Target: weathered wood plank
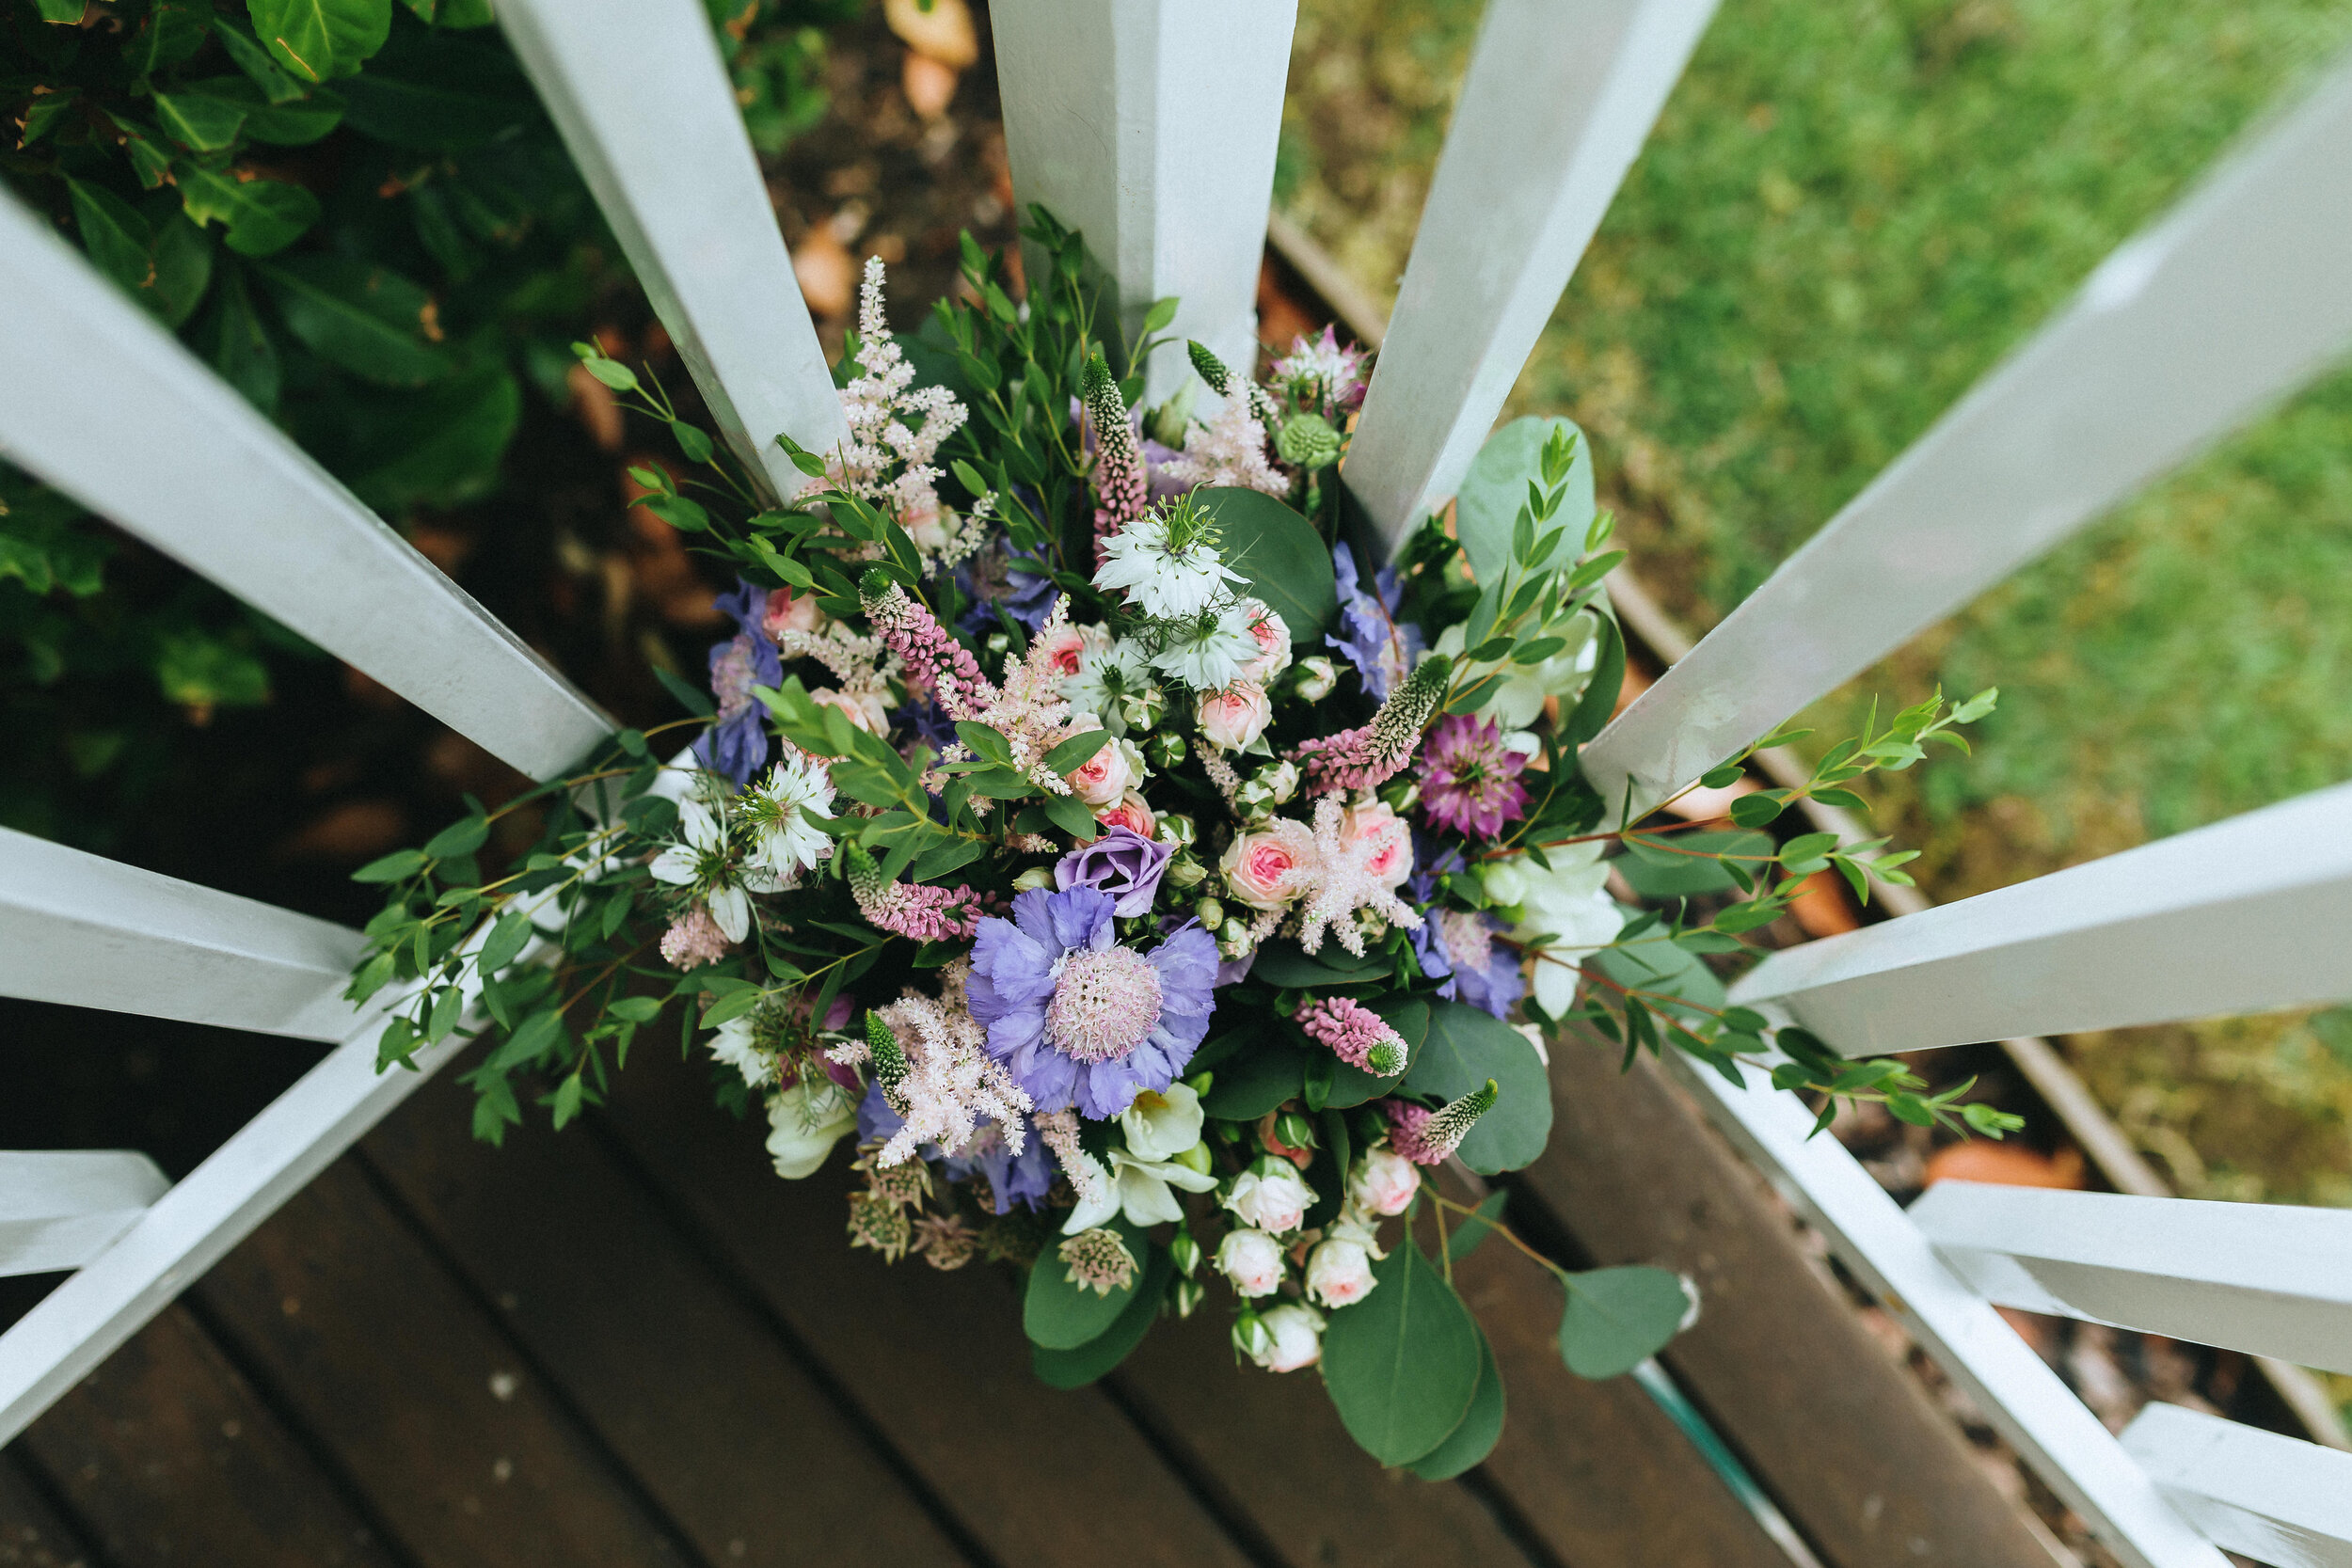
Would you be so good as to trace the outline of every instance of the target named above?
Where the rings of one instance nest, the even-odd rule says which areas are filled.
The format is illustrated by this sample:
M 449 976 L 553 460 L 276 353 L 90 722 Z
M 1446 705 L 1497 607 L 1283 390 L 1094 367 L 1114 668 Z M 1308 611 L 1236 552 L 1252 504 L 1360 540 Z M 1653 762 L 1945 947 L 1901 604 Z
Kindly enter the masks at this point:
M 241 1356 L 344 1473 L 362 1479 L 380 1517 L 418 1562 L 480 1568 L 542 1568 L 554 1562 L 589 1568 L 669 1568 L 690 1559 L 564 1410 L 562 1399 L 389 1212 L 351 1160 L 333 1165 L 215 1268 L 197 1289 L 202 1304 Z M 659 1354 L 660 1323 L 646 1324 L 648 1354 Z
M 0 1568 L 92 1568 L 92 1558 L 79 1539 L 38 1493 L 20 1466 L 5 1455 L 0 1455 Z
M 1117 1562 L 1123 1568 L 1240 1568 L 1248 1560 L 1142 1437 L 1100 1391 L 1057 1392 L 1035 1380 L 1014 1295 L 1001 1277 L 980 1264 L 945 1275 L 911 1260 L 890 1268 L 870 1253 L 850 1253 L 843 1238 L 843 1156 L 805 1181 L 778 1180 L 760 1145 L 764 1128 L 732 1123 L 710 1104 L 701 1064 L 683 1065 L 667 1052 L 648 1052 L 622 1074 L 612 1123 L 624 1144 L 666 1194 L 851 1396 L 917 1475 L 999 1562 L 1029 1568 Z M 1040 1507 L 1039 1498 L 1118 1498 L 1118 1507 Z
M 511 1132 L 502 1150 L 474 1141 L 469 1124 L 469 1091 L 444 1077 L 368 1138 L 362 1153 L 552 1379 L 707 1560 L 736 1564 L 808 1564 L 875 1560 L 914 1568 L 966 1561 L 912 1491 L 801 1366 L 782 1338 L 692 1251 L 600 1140 L 582 1128 L 557 1134 L 539 1122 Z M 987 1411 L 968 1412 L 976 1431 L 986 1425 Z
M 103 1561 L 116 1568 L 218 1563 L 248 1568 L 392 1568 L 401 1561 L 225 1358 L 184 1307 L 174 1306 L 162 1313 L 33 1426 L 21 1441 L 86 1525 Z
M 1654 1262 L 1692 1275 L 1702 1291 L 1703 1315 L 1662 1356 L 1802 1531 L 1836 1568 L 2047 1567 L 2047 1555 L 1969 1460 L 1963 1440 L 1796 1249 L 1788 1217 L 1762 1196 L 1755 1176 L 1714 1134 L 1701 1117 L 1646 1061 L 1621 1077 L 1612 1055 L 1578 1037 L 1563 1038 L 1552 1051 L 1556 1124 L 1549 1149 L 1522 1183 L 1599 1263 Z

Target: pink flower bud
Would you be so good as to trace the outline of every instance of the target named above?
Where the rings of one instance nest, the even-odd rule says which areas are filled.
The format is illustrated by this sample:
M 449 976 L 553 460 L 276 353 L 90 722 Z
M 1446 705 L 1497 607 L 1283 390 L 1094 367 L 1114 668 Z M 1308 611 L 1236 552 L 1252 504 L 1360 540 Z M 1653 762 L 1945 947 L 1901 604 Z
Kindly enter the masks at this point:
M 1228 1233 L 1216 1255 L 1216 1266 L 1242 1296 L 1254 1299 L 1273 1293 L 1280 1284 L 1285 1273 L 1282 1248 L 1275 1237 L 1258 1229 L 1237 1229 Z
M 1310 1297 L 1324 1307 L 1340 1307 L 1359 1302 L 1376 1286 L 1366 1247 L 1355 1241 L 1334 1238 L 1320 1243 L 1309 1256 L 1305 1282 Z
M 1375 1148 L 1365 1153 L 1349 1179 L 1349 1194 L 1356 1203 L 1369 1213 L 1385 1217 L 1403 1213 L 1417 1192 L 1421 1180 L 1417 1165 L 1390 1148 Z

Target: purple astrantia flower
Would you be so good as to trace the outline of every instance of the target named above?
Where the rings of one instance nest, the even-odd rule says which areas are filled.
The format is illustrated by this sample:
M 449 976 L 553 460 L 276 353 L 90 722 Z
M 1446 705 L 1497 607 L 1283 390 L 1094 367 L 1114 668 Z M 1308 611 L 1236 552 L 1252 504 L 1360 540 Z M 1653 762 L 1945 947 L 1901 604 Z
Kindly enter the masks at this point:
M 1126 919 L 1148 913 L 1174 847 L 1146 838 L 1122 825 L 1112 827 L 1093 842 L 1066 854 L 1054 869 L 1057 888 L 1065 890 L 1077 886 L 1093 886 L 1115 899 L 1113 913 Z
M 1041 1208 L 1052 1185 L 1054 1168 L 1050 1155 L 1033 1125 L 1023 1117 L 1023 1151 L 1012 1154 L 1003 1127 L 983 1117 L 974 1133 L 955 1156 L 945 1156 L 936 1143 L 923 1145 L 916 1152 L 926 1162 L 941 1164 L 948 1180 L 963 1180 L 977 1174 L 986 1177 L 992 1190 L 992 1212 L 1006 1215 L 1016 1202 L 1033 1211 Z M 860 1144 L 887 1142 L 904 1124 L 904 1118 L 890 1109 L 878 1082 L 868 1087 L 856 1112 Z
M 1505 823 L 1524 816 L 1530 798 L 1518 777 L 1527 765 L 1527 755 L 1505 745 L 1500 726 L 1469 714 L 1444 718 L 1433 727 L 1423 746 L 1420 807 L 1425 819 L 1434 826 L 1452 830 L 1473 839 L 1492 838 Z
M 1040 888 L 1014 899 L 1012 920 L 992 917 L 979 921 L 968 990 L 971 1011 L 989 1028 L 988 1052 L 1005 1064 L 1040 1113 L 1076 1107 L 1089 1119 L 1104 1119 L 1125 1111 L 1140 1090 L 1164 1090 L 1189 1061 L 1207 1029 L 1218 957 L 1213 938 L 1196 924 L 1186 923 L 1148 954 L 1117 943 L 1113 927 L 1113 899 L 1092 886 L 1048 893 Z
M 1376 700 L 1386 700 L 1393 685 L 1412 670 L 1425 645 L 1420 626 L 1395 619 L 1403 593 L 1393 567 L 1382 567 L 1374 577 L 1375 594 L 1363 593 L 1351 548 L 1344 542 L 1334 546 L 1333 559 L 1343 635 L 1326 634 L 1326 643 L 1343 653 L 1359 671 L 1367 692 Z

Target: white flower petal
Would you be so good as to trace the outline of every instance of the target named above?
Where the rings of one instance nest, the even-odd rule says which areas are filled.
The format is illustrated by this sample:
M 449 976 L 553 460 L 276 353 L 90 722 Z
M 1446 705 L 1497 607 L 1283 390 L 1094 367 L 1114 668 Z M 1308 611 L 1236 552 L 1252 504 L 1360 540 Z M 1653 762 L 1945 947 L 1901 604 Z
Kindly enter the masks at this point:
M 747 896 L 739 886 L 723 885 L 711 889 L 705 900 L 712 918 L 731 943 L 744 941 L 750 927 L 750 908 Z
M 694 880 L 700 857 L 694 850 L 683 845 L 673 845 L 664 850 L 650 865 L 650 874 L 657 879 L 670 885 L 687 885 Z

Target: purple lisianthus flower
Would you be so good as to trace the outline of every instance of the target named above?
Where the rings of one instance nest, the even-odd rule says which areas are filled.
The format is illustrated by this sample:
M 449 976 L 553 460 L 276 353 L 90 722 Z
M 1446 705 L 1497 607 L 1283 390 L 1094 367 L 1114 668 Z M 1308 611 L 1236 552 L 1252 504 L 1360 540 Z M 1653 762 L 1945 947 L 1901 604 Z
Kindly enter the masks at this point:
M 1113 913 L 1128 919 L 1148 913 L 1174 847 L 1143 837 L 1125 825 L 1110 827 L 1102 836 L 1064 856 L 1055 868 L 1056 886 L 1063 891 L 1077 886 L 1093 886 L 1115 899 Z
M 1017 1202 L 1033 1211 L 1041 1208 L 1051 1187 L 1054 1169 L 1050 1155 L 1027 1117 L 1020 1118 L 1024 1134 L 1022 1152 L 1012 1154 L 1004 1126 L 985 1117 L 956 1155 L 946 1155 L 936 1143 L 924 1144 L 916 1152 L 927 1163 L 940 1164 L 947 1179 L 961 1180 L 977 1174 L 986 1177 L 992 1191 L 992 1212 L 1002 1216 Z M 861 1144 L 886 1142 L 902 1128 L 905 1119 L 890 1108 L 878 1082 L 868 1087 L 856 1112 Z
M 1368 693 L 1375 700 L 1385 700 L 1395 683 L 1410 672 L 1426 645 L 1419 625 L 1396 619 L 1403 590 L 1393 567 L 1382 567 L 1374 577 L 1375 593 L 1364 593 L 1350 546 L 1343 543 L 1334 546 L 1333 558 L 1342 635 L 1327 634 L 1326 644 L 1344 654 L 1359 673 Z
M 1117 942 L 1113 927 L 1114 899 L 1097 887 L 1078 886 L 1060 891 L 1032 890 L 1014 899 L 1012 920 L 991 916 L 978 922 L 968 994 L 972 1013 L 988 1027 L 988 1052 L 1006 1066 L 1040 1113 L 1075 1107 L 1089 1119 L 1104 1119 L 1126 1111 L 1139 1091 L 1165 1089 L 1189 1061 L 1208 1028 L 1218 956 L 1214 940 L 1194 922 L 1178 928 L 1148 955 Z

